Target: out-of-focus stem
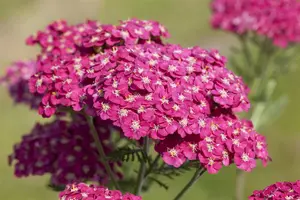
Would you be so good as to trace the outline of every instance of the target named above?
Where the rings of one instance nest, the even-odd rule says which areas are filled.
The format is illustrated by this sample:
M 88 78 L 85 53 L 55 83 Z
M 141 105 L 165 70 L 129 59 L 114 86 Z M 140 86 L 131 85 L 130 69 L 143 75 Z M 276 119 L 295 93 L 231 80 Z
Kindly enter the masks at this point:
M 245 55 L 244 55 L 250 67 L 251 66 L 252 68 L 253 62 L 252 56 L 249 49 L 249 48 L 247 44 L 246 37 L 246 35 L 243 35 L 238 38 L 240 39 L 242 46 L 242 50 Z
M 239 169 L 236 169 L 236 192 L 235 196 L 236 200 L 243 200 L 244 198 L 245 180 L 246 176 L 246 172 L 243 171 Z M 257 130 L 259 127 L 259 120 L 262 115 L 264 110 L 265 110 L 265 103 L 261 103 L 261 104 L 256 105 L 254 109 L 253 108 L 252 116 L 247 118 L 250 119 L 253 123 L 254 126 Z
M 180 200 L 185 193 L 191 188 L 204 173 L 207 170 L 205 170 L 201 167 L 197 169 L 195 173 L 191 179 L 185 186 L 178 194 L 174 199 L 175 200 Z
M 93 117 L 89 116 L 85 114 L 86 119 L 90 128 L 90 131 L 93 137 L 94 141 L 96 145 L 97 150 L 99 154 L 99 159 L 104 166 L 106 171 L 108 174 L 114 187 L 118 190 L 121 190 L 116 180 L 112 170 L 108 162 L 107 162 L 105 153 L 101 142 L 99 138 L 98 133 L 95 126 L 93 121 Z
M 146 172 L 144 177 L 147 177 L 152 171 L 157 164 L 161 156 L 159 153 L 154 160 L 150 165 L 148 170 Z
M 252 108 L 252 110 L 249 114 L 247 118 L 253 122 L 253 126 L 257 129 L 259 128 L 261 124 L 259 122 L 262 115 L 266 107 L 266 104 L 268 100 L 264 95 L 266 91 L 269 79 L 271 76 L 272 71 L 270 64 L 270 62 L 274 53 L 274 49 L 269 45 L 272 45 L 266 38 L 260 47 L 259 55 L 255 67 L 256 75 L 257 76 L 253 77 L 251 91 L 252 89 L 252 93 L 251 97 L 255 100 L 259 100 L 259 102 L 255 104 Z M 236 181 L 235 200 L 244 200 L 245 180 L 246 175 L 244 171 L 236 169 Z M 260 71 L 263 69 L 265 71 Z
M 243 171 L 239 169 L 236 169 L 236 190 L 235 199 L 238 200 L 242 200 L 244 199 L 245 181 L 246 176 L 246 172 Z M 255 106 L 253 110 L 252 115 L 247 118 L 252 120 L 251 121 L 253 122 L 253 126 L 257 129 L 259 128 L 259 123 L 258 123 L 265 109 L 265 103 L 260 103 Z
M 244 199 L 244 195 L 245 181 L 245 175 L 246 175 L 244 171 L 237 169 L 236 170 L 236 190 L 235 199 L 238 200 L 242 200 Z
M 137 182 L 135 190 L 135 194 L 138 195 L 140 195 L 145 178 L 146 168 L 146 162 L 142 161 L 144 162 L 141 162 L 139 171 L 138 176 Z M 146 156 L 148 156 L 149 146 L 149 138 L 147 137 L 145 137 L 144 140 L 143 148 L 145 153 L 146 153 Z

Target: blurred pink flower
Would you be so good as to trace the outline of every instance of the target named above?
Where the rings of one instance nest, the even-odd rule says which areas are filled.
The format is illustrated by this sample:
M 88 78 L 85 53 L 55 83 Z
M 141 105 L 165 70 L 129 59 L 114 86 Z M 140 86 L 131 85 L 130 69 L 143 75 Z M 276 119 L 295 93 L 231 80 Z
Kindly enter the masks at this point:
M 250 195 L 249 200 L 281 200 L 285 199 L 286 200 L 291 199 L 296 200 L 300 199 L 300 182 L 299 180 L 295 182 L 278 182 L 269 186 L 262 190 L 255 190 L 251 196 Z

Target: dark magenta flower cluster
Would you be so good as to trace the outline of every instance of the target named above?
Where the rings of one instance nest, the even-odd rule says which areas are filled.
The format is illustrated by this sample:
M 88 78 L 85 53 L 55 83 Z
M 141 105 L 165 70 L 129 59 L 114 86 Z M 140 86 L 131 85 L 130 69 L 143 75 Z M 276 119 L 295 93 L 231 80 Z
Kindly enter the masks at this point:
M 141 200 L 143 199 L 139 196 L 133 195 L 134 194 L 128 193 L 122 194 L 122 192 L 118 190 L 110 190 L 107 188 L 99 186 L 92 185 L 88 185 L 83 183 L 81 183 L 77 184 L 67 185 L 66 189 L 62 192 L 59 195 L 60 200 L 112 200 Z
M 36 71 L 36 62 L 34 61 L 17 61 L 19 62 L 12 63 L 12 65 L 8 67 L 4 76 L 0 78 L 0 84 L 4 84 L 7 87 L 11 97 L 14 101 L 16 103 L 22 103 L 28 105 L 33 109 L 37 109 L 41 101 L 41 95 L 37 94 L 33 94 L 29 92 L 28 81 L 31 77 Z
M 262 190 L 258 190 L 254 191 L 252 195 L 249 198 L 249 200 L 300 200 L 300 180 L 299 180 L 295 182 L 278 182 L 269 186 Z
M 213 13 L 211 21 L 213 27 L 221 29 L 239 34 L 243 34 L 249 32 L 253 32 L 271 39 L 276 46 L 285 47 L 290 43 L 300 42 L 300 23 L 299 19 L 300 7 L 300 2 L 296 0 L 220 0 L 213 0 L 211 5 Z
M 61 119 L 57 119 L 50 123 L 42 125 L 37 123 L 31 132 L 31 133 L 23 136 L 22 141 L 14 146 L 14 153 L 9 156 L 9 163 L 15 165 L 15 175 L 18 177 L 22 177 L 32 175 L 43 175 L 49 173 L 51 174 L 51 184 L 56 185 L 64 185 L 78 181 L 95 181 L 103 184 L 107 183 L 108 179 L 104 166 L 99 161 L 99 155 L 97 151 L 92 137 L 89 133 L 90 130 L 88 124 L 82 116 L 76 114 L 71 122 Z M 95 123 L 98 130 L 99 136 L 103 144 L 104 152 L 109 153 L 114 150 L 114 146 L 111 142 L 111 132 L 112 124 L 105 123 L 101 120 L 95 120 Z M 121 178 L 121 176 L 117 170 L 117 163 L 111 163 L 111 167 L 117 175 Z
M 83 24 L 72 26 L 63 21 L 58 21 L 51 24 L 46 29 L 29 38 L 27 43 L 40 45 L 42 49 L 37 59 L 37 72 L 29 81 L 30 92 L 43 95 L 39 109 L 39 113 L 45 117 L 51 117 L 60 106 L 72 108 L 75 112 L 83 110 L 90 115 L 112 122 L 116 127 L 120 127 L 127 138 L 137 140 L 147 136 L 156 141 L 156 150 L 160 153 L 167 164 L 179 167 L 187 160 L 198 160 L 211 173 L 216 173 L 222 166 L 234 163 L 241 169 L 249 171 L 256 166 L 255 159 L 261 159 L 265 164 L 269 159 L 265 138 L 254 131 L 251 122 L 239 120 L 233 112 L 247 111 L 250 106 L 248 98 L 248 88 L 239 77 L 225 67 L 226 59 L 215 50 L 210 51 L 197 47 L 184 48 L 179 45 L 169 44 L 163 44 L 161 37 L 168 37 L 166 29 L 157 22 L 132 19 L 122 22 L 119 26 L 103 25 L 93 21 L 89 21 Z

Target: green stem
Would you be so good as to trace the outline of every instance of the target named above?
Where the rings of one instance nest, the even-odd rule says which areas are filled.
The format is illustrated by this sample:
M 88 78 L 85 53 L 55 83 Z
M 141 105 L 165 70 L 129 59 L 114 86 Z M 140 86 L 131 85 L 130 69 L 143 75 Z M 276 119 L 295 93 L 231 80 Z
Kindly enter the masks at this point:
M 244 198 L 244 193 L 245 183 L 246 173 L 243 171 L 239 169 L 236 169 L 236 190 L 235 199 L 238 200 L 243 200 Z M 255 128 L 258 129 L 260 126 L 259 122 L 262 115 L 265 109 L 265 103 L 258 103 L 254 108 L 252 113 L 251 116 L 248 117 L 248 119 L 251 119 Z
M 245 172 L 239 169 L 236 169 L 236 194 L 235 199 L 238 200 L 242 200 L 244 199 L 244 195 L 245 181 L 245 174 L 246 176 Z
M 156 168 L 161 157 L 161 156 L 159 153 L 155 158 L 153 162 L 150 165 L 144 176 L 144 179 L 146 179 L 152 172 L 154 168 Z M 153 181 L 150 181 L 147 183 L 147 187 L 150 188 L 153 183 Z M 153 174 L 151 178 L 154 178 L 158 176 L 158 174 Z M 160 169 L 159 166 L 158 169 Z
M 254 66 L 256 74 L 256 75 L 260 75 L 262 71 L 260 71 L 265 69 L 264 66 L 265 68 L 263 61 L 264 63 L 265 56 L 267 56 L 269 52 L 268 45 L 271 45 L 268 38 L 265 38 L 262 42 L 260 46 L 260 50 L 258 56 L 257 61 Z
M 109 164 L 106 159 L 106 157 L 102 144 L 98 136 L 98 133 L 95 126 L 93 121 L 93 117 L 89 116 L 85 114 L 86 119 L 90 128 L 90 131 L 93 137 L 94 141 L 96 145 L 97 150 L 99 154 L 99 159 L 104 166 L 106 171 L 108 174 L 110 178 L 112 183 L 117 190 L 121 190 L 115 178 L 112 170 Z
M 185 193 L 191 188 L 204 173 L 207 170 L 202 170 L 203 168 L 201 167 L 197 169 L 195 173 L 191 179 L 185 186 L 177 195 L 174 199 L 175 200 L 180 200 Z
M 268 100 L 265 95 L 269 80 L 272 75 L 272 69 L 270 65 L 270 61 L 271 61 L 274 54 L 274 50 L 268 39 L 265 39 L 260 48 L 259 54 L 256 63 L 254 67 L 257 74 L 253 77 L 251 89 L 252 95 L 251 93 L 252 100 L 257 101 L 257 102 L 253 107 L 247 118 L 253 121 L 253 125 L 257 130 L 260 126 L 260 119 L 266 107 L 266 104 Z M 236 181 L 235 200 L 244 200 L 245 177 L 245 172 L 238 169 L 236 169 Z
M 137 182 L 135 190 L 135 194 L 138 195 L 140 195 L 145 178 L 146 166 L 146 162 L 141 162 L 139 171 L 138 175 Z M 143 147 L 144 151 L 148 157 L 149 145 L 149 138 L 147 137 L 144 138 L 144 143 Z
M 261 102 L 263 103 L 259 103 L 255 106 L 251 116 L 249 119 L 252 121 L 254 128 L 258 130 L 260 126 L 260 119 L 263 114 L 264 111 L 266 107 L 266 103 L 264 102 L 265 103 Z
M 147 177 L 152 171 L 157 164 L 161 156 L 162 155 L 158 154 L 155 159 L 151 164 L 149 167 L 149 168 L 146 172 L 144 177 Z
M 247 44 L 246 38 L 247 36 L 245 35 L 243 35 L 238 38 L 240 39 L 242 46 L 242 51 L 244 52 L 244 56 L 248 63 L 251 68 L 253 64 L 252 54 L 250 52 L 249 48 Z

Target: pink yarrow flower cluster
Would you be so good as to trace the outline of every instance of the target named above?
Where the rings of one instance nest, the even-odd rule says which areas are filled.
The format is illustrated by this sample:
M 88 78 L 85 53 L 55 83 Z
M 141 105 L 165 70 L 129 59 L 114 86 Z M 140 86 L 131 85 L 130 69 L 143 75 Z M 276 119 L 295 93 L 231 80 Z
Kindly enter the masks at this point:
M 8 67 L 4 76 L 0 77 L 0 84 L 4 84 L 8 89 L 10 95 L 16 104 L 17 103 L 23 103 L 30 106 L 31 108 L 36 109 L 37 109 L 41 101 L 41 95 L 37 94 L 33 94 L 29 92 L 28 83 L 28 81 L 31 77 L 36 71 L 36 62 L 32 61 L 20 61 L 12 63 L 12 65 Z
M 253 0 L 213 0 L 211 5 L 213 14 L 211 21 L 213 27 L 216 28 L 221 29 L 239 34 L 243 34 L 249 32 L 254 32 L 260 35 L 262 35 L 271 39 L 276 46 L 285 47 L 290 43 L 300 42 L 300 23 L 299 19 L 300 7 L 300 2 L 296 0 L 265 0 L 261 1 Z
M 201 165 L 205 167 L 209 173 L 213 174 L 218 172 L 223 166 L 227 166 L 233 163 L 235 163 L 238 168 L 245 171 L 250 171 L 256 167 L 256 159 L 261 159 L 265 166 L 270 159 L 267 151 L 265 137 L 254 131 L 251 121 L 239 120 L 235 117 L 231 116 L 229 117 L 223 114 L 211 118 L 207 118 L 199 119 L 198 123 L 201 130 L 198 134 L 191 134 L 184 138 L 182 138 L 178 135 L 174 134 L 169 136 L 164 140 L 155 145 L 155 150 L 162 154 L 163 159 L 166 163 L 175 167 L 179 167 L 188 160 L 199 160 Z
M 86 101 L 86 95 L 85 86 L 94 84 L 96 76 L 101 72 L 102 68 L 106 65 L 110 66 L 109 58 L 106 57 L 99 52 L 106 48 L 112 51 L 116 51 L 117 46 L 130 44 L 155 43 L 161 43 L 160 36 L 166 37 L 168 34 L 164 27 L 156 22 L 152 21 L 143 21 L 134 19 L 127 21 L 122 21 L 119 26 L 105 25 L 101 25 L 94 21 L 87 21 L 86 23 L 73 26 L 69 26 L 65 21 L 57 21 L 49 25 L 46 30 L 42 32 L 38 32 L 35 36 L 31 36 L 28 40 L 28 44 L 39 44 L 42 48 L 41 53 L 37 59 L 38 66 L 36 74 L 29 80 L 29 88 L 32 93 L 36 92 L 44 95 L 38 112 L 45 117 L 49 117 L 54 114 L 58 106 L 70 106 L 76 111 L 81 110 Z
M 129 193 L 122 194 L 122 192 L 118 190 L 109 190 L 108 188 L 100 186 L 93 185 L 89 185 L 82 183 L 78 183 L 80 184 L 73 184 L 67 185 L 66 189 L 62 192 L 59 195 L 60 200 L 94 200 L 92 199 L 99 200 L 141 200 L 143 199 L 139 196 L 134 195 Z
M 295 182 L 278 182 L 269 186 L 262 190 L 258 190 L 254 191 L 252 195 L 249 198 L 249 200 L 300 200 L 300 180 L 299 180 Z
M 210 51 L 197 47 L 184 48 L 179 45 L 163 43 L 161 37 L 169 36 L 164 27 L 156 22 L 136 20 L 122 21 L 120 26 L 100 25 L 95 22 L 88 22 L 84 24 L 62 28 L 63 22 L 55 22 L 47 27 L 46 31 L 38 33 L 37 39 L 31 39 L 42 46 L 42 53 L 38 57 L 39 66 L 36 74 L 29 80 L 30 91 L 44 95 L 38 111 L 43 117 L 49 117 L 55 113 L 58 107 L 62 106 L 69 107 L 76 111 L 83 110 L 93 116 L 98 116 L 103 120 L 108 120 L 115 126 L 121 128 L 125 136 L 130 139 L 139 140 L 144 137 L 149 137 L 157 142 L 156 150 L 160 153 L 167 164 L 179 167 L 187 160 L 198 160 L 211 173 L 215 173 L 221 168 L 222 164 L 226 166 L 233 162 L 241 169 L 249 171 L 255 167 L 255 159 L 261 159 L 265 164 L 269 159 L 264 137 L 254 131 L 251 123 L 239 120 L 232 113 L 249 110 L 248 87 L 243 83 L 242 79 L 226 68 L 226 58 L 222 56 L 215 50 Z M 75 47 L 75 51 L 65 52 L 51 46 L 68 40 Z M 78 32 L 79 28 L 80 42 L 65 36 L 69 29 Z M 45 35 L 51 36 L 51 44 L 43 43 Z M 165 143 L 167 148 L 157 148 Z M 57 29 L 57 23 L 61 23 Z M 51 48 L 47 51 L 50 44 Z
M 30 134 L 23 136 L 21 143 L 15 144 L 13 154 L 9 156 L 9 163 L 14 165 L 15 169 L 15 175 L 18 177 L 22 177 L 32 175 L 36 175 L 51 174 L 51 184 L 56 185 L 64 185 L 78 181 L 96 181 L 103 184 L 107 183 L 107 175 L 104 167 L 99 161 L 99 156 L 92 137 L 89 133 L 89 127 L 82 116 L 78 116 L 71 122 L 58 119 L 48 124 L 43 125 L 37 124 L 33 129 Z M 100 139 L 103 143 L 104 150 L 107 154 L 113 151 L 113 146 L 110 142 L 110 138 L 111 124 L 107 123 L 101 123 L 104 121 L 95 120 L 95 123 L 98 130 Z M 117 175 L 121 178 L 121 175 L 115 170 L 116 168 L 115 164 L 111 164 L 111 167 Z

